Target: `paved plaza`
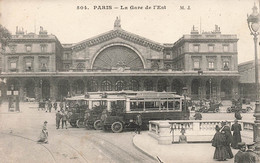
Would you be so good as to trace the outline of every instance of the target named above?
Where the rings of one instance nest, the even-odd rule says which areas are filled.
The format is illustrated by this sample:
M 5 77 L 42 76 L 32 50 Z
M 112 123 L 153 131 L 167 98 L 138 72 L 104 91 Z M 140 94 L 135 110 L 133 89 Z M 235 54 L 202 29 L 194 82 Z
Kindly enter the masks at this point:
M 55 111 L 48 113 L 42 110 L 38 111 L 38 103 L 21 103 L 21 112 L 8 112 L 6 102 L 0 106 L 0 154 L 1 162 L 10 163 L 31 163 L 70 162 L 135 162 L 156 162 L 157 155 L 164 163 L 191 163 L 204 163 L 217 162 L 212 159 L 214 151 L 214 147 L 207 143 L 179 144 L 163 145 L 159 145 L 155 139 L 149 136 L 147 131 L 143 131 L 139 136 L 132 132 L 115 133 L 92 130 L 87 130 L 84 128 L 72 128 L 56 130 L 55 123 Z M 44 120 L 48 120 L 49 144 L 37 144 L 36 142 L 39 136 Z M 232 120 L 234 116 L 232 113 L 206 113 L 202 115 L 204 119 Z M 242 114 L 244 120 L 253 121 L 253 113 Z M 225 163 L 231 163 L 234 159 L 230 159 Z M 238 150 L 233 150 L 234 155 Z

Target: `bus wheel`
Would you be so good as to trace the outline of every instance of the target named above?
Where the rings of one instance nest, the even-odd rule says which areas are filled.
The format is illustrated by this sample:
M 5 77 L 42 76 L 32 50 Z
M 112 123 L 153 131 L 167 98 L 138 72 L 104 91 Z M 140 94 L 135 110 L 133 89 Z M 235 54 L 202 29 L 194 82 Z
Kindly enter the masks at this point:
M 115 133 L 117 133 L 122 132 L 123 128 L 123 124 L 122 123 L 117 121 L 118 122 L 114 122 L 111 126 L 112 131 Z
M 95 130 L 101 130 L 102 128 L 101 120 L 97 120 L 94 122 L 94 126 Z
M 74 122 L 70 122 L 70 125 L 73 127 L 77 127 L 76 123 Z
M 76 124 L 78 128 L 84 128 L 85 126 L 84 120 L 77 120 Z

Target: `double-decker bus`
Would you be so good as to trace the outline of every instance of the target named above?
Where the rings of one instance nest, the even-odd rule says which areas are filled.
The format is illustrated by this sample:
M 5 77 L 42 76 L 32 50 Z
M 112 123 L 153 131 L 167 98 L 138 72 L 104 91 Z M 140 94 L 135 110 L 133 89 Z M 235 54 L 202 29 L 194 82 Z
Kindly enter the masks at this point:
M 114 132 L 121 132 L 125 128 L 132 128 L 136 126 L 135 122 L 138 114 L 140 114 L 142 118 L 143 124 L 142 128 L 146 128 L 148 125 L 150 120 L 181 120 L 189 118 L 189 110 L 187 105 L 183 96 L 177 95 L 172 92 L 165 92 L 143 91 L 121 91 L 119 92 L 98 92 L 88 93 L 84 98 L 85 103 L 83 103 L 87 105 L 87 110 L 92 110 L 92 112 L 98 108 L 102 108 L 99 112 L 97 117 L 93 119 L 93 115 L 85 116 L 85 121 L 89 126 L 92 123 L 95 129 L 99 129 L 110 130 L 110 129 Z M 69 97 L 67 100 L 71 100 Z M 187 97 L 186 100 L 190 100 Z

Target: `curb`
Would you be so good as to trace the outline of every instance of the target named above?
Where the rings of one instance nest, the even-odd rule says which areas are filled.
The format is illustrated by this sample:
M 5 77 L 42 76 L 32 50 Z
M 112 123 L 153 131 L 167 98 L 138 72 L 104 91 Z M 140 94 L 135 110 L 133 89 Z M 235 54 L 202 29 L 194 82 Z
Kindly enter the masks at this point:
M 156 161 L 158 161 L 156 157 L 154 157 L 140 148 L 134 143 L 134 137 L 137 135 L 134 135 L 132 141 L 132 143 L 136 149 L 140 151 L 140 152 L 144 154 L 150 158 Z

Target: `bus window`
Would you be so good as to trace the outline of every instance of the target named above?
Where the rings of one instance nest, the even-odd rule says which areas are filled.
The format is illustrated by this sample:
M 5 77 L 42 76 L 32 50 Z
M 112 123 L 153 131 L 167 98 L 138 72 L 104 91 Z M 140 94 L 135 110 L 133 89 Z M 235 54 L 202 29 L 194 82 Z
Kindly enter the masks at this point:
M 161 99 L 161 108 L 159 109 L 163 110 L 167 110 L 167 104 L 168 106 L 167 101 L 169 100 L 165 99 Z
M 136 101 L 132 101 L 134 102 L 130 102 L 130 110 L 133 111 L 137 111 L 138 109 L 138 102 Z
M 174 103 L 175 105 L 174 101 L 168 101 L 168 110 L 174 110 L 175 107 Z
M 139 103 L 138 101 L 137 107 L 138 111 L 143 111 L 144 109 L 144 102 L 140 101 Z
M 157 101 L 145 101 L 145 107 L 146 111 L 153 110 L 159 110 L 159 103 L 161 102 Z
M 180 102 L 179 101 L 175 101 L 175 106 L 174 104 L 175 108 L 174 110 L 180 110 Z

